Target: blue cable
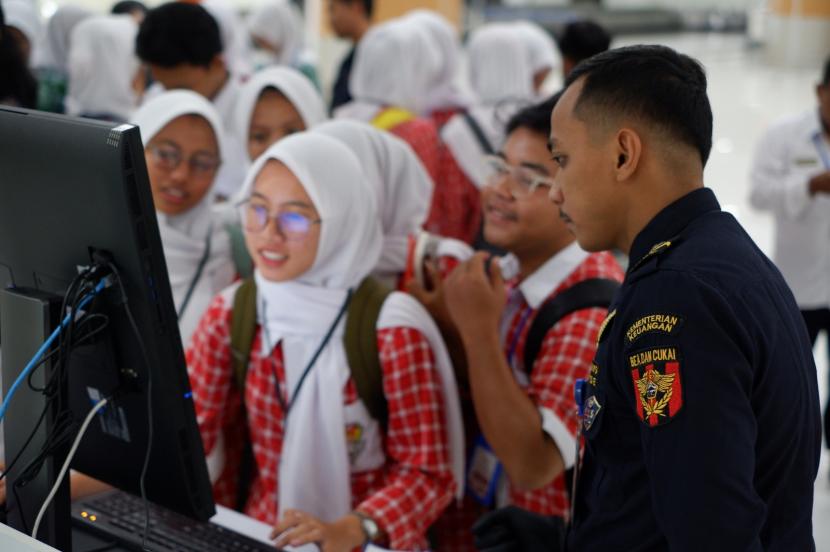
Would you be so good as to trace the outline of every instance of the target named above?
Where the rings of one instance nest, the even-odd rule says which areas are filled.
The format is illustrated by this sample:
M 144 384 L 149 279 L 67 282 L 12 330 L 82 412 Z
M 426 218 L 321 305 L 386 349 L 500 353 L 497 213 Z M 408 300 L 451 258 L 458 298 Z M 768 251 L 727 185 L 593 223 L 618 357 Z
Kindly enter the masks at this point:
M 43 355 L 48 351 L 54 341 L 59 335 L 62 329 L 68 325 L 72 317 L 77 311 L 81 310 L 101 291 L 111 283 L 108 277 L 102 279 L 96 286 L 94 290 L 84 297 L 80 302 L 77 308 L 66 315 L 62 322 L 52 333 L 35 354 L 34 356 L 19 375 L 3 400 L 2 406 L 0 406 L 0 422 L 4 418 L 12 397 L 29 374 L 38 364 Z

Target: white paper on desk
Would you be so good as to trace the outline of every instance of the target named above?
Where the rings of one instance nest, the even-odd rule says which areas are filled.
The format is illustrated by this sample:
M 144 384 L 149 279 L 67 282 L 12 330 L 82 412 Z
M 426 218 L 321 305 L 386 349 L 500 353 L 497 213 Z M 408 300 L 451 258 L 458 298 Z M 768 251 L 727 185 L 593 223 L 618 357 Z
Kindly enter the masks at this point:
M 210 519 L 211 522 L 239 533 L 255 540 L 271 545 L 275 544 L 269 537 L 272 530 L 272 526 L 240 513 L 217 504 L 216 507 L 217 514 Z M 314 543 L 300 547 L 283 547 L 286 551 L 293 552 L 319 552 L 319 548 Z

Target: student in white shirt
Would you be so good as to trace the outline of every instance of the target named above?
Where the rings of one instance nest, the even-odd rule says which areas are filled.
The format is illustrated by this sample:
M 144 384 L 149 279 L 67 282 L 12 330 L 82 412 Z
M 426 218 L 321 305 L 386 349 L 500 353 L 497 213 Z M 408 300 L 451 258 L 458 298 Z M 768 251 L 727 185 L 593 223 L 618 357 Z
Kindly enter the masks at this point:
M 800 115 L 782 120 L 769 129 L 758 145 L 751 173 L 750 203 L 757 209 L 770 211 L 774 216 L 776 231 L 773 259 L 793 292 L 806 323 L 813 345 L 819 332 L 830 330 L 830 58 L 825 64 L 821 83 L 817 86 L 818 106 Z M 826 443 L 830 443 L 830 409 L 825 409 L 824 425 Z
M 180 333 L 185 346 L 214 295 L 232 283 L 236 275 L 231 252 L 230 238 L 213 207 L 215 192 L 215 178 L 225 150 L 221 123 L 215 110 L 202 96 L 189 91 L 177 90 L 164 93 L 149 101 L 136 112 L 132 122 L 140 127 L 145 147 L 147 166 L 175 307 L 179 316 Z

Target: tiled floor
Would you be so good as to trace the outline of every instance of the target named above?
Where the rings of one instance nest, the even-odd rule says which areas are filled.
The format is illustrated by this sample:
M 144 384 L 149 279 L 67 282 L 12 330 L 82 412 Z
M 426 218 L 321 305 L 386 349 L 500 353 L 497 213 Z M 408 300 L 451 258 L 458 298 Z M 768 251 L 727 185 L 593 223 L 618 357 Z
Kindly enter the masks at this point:
M 748 204 L 748 173 L 755 146 L 761 134 L 770 123 L 781 116 L 801 112 L 815 105 L 814 88 L 820 77 L 820 68 L 810 71 L 786 69 L 767 66 L 760 51 L 747 48 L 743 37 L 735 36 L 690 34 L 665 36 L 657 35 L 626 37 L 614 44 L 658 43 L 668 45 L 701 61 L 707 70 L 710 98 L 714 115 L 714 148 L 705 173 L 706 184 L 715 191 L 722 205 L 733 213 L 765 252 L 770 254 L 772 243 L 772 226 L 770 216 L 753 210 Z M 814 531 L 818 551 L 830 551 L 830 457 L 825 451 L 815 488 Z M 821 336 L 816 348 L 820 392 L 823 405 L 828 395 L 827 340 Z

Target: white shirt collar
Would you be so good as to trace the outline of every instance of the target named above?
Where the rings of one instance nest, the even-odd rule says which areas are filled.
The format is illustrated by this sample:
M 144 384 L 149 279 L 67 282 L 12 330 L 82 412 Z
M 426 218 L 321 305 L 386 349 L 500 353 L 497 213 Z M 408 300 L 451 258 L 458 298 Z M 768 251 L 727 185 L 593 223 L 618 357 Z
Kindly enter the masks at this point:
M 590 255 L 580 248 L 577 242 L 573 243 L 554 255 L 534 272 L 523 280 L 518 286 L 529 306 L 534 310 L 539 308 L 542 304 L 581 263 Z

